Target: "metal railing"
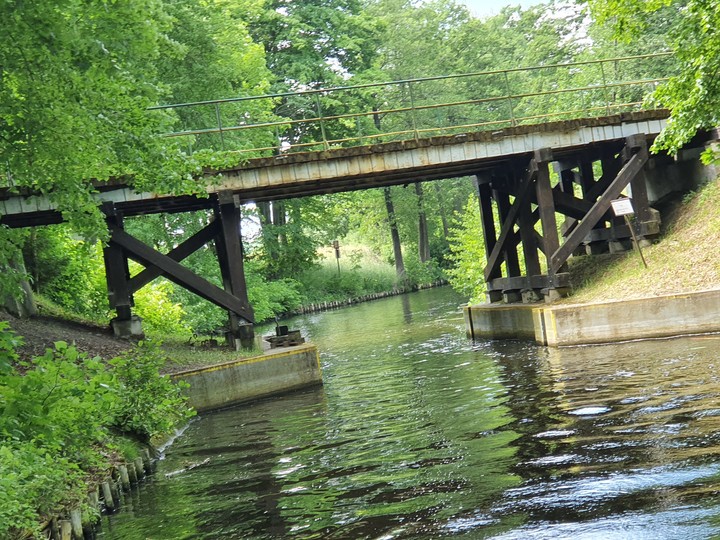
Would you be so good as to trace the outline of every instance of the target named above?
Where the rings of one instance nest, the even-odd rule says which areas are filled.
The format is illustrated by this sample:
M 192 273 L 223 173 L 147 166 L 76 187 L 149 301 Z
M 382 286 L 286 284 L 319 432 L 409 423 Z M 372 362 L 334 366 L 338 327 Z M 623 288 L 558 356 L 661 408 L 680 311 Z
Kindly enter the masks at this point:
M 184 137 L 190 149 L 209 148 L 241 152 L 256 157 L 296 151 L 324 149 L 468 132 L 558 120 L 607 115 L 640 109 L 646 96 L 672 74 L 674 63 L 670 52 L 653 54 L 414 79 L 292 92 L 156 106 L 149 110 L 172 112 L 179 128 L 164 135 L 168 137 Z

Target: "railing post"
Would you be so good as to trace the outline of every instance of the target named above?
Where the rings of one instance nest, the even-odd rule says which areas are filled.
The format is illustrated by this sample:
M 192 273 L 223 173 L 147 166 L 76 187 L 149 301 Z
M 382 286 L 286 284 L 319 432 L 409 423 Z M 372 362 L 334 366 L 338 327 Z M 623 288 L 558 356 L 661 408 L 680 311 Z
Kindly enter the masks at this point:
M 507 71 L 503 72 L 504 77 L 507 95 L 508 105 L 509 103 L 510 113 L 511 125 L 514 126 L 516 125 L 516 122 L 514 114 L 514 108 L 512 98 Z
M 318 93 L 316 93 L 315 96 L 317 117 L 319 118 L 321 131 L 324 147 L 327 151 L 329 148 L 329 144 L 327 140 L 323 113 Z
M 406 85 L 408 89 L 409 99 L 410 97 L 411 113 L 412 125 L 415 139 L 418 140 L 419 138 L 419 132 L 418 132 L 414 98 L 411 83 L 407 81 Z
M 219 104 L 215 103 L 216 120 L 217 120 L 221 143 L 221 148 L 224 152 L 225 148 L 223 130 L 223 129 L 219 108 Z

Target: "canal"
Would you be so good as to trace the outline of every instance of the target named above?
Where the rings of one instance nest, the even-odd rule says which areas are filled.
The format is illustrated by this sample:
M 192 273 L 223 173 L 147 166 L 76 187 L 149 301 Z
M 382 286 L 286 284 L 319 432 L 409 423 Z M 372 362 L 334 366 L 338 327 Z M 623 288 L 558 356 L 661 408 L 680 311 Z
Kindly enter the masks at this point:
M 99 537 L 106 540 L 331 538 L 336 539 L 452 538 L 693 539 L 720 537 L 720 338 L 715 336 L 560 349 L 549 349 L 518 341 L 473 343 L 465 338 L 458 297 L 446 287 L 297 318 L 290 322 L 321 349 L 325 386 L 201 416 L 167 449 L 154 477 L 132 493 L 117 514 L 102 519 Z

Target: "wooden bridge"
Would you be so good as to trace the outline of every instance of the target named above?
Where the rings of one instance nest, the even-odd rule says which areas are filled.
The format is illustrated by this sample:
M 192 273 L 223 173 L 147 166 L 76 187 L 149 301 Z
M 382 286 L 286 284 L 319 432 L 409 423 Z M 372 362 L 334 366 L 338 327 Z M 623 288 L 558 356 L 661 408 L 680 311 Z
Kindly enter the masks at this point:
M 402 130 L 359 141 L 375 143 L 338 148 L 338 140 L 327 141 L 325 128 L 319 150 L 300 144 L 297 152 L 260 148 L 275 155 L 250 158 L 239 166 L 217 171 L 206 171 L 206 179 L 199 179 L 202 196 L 175 196 L 159 193 L 138 193 L 121 181 L 96 184 L 98 204 L 106 215 L 111 237 L 104 252 L 110 305 L 118 313 L 113 325 L 120 334 L 139 332 L 138 321 L 132 316 L 133 294 L 160 274 L 230 312 L 230 338 L 246 345 L 252 341 L 254 316 L 246 292 L 240 234 L 240 204 L 468 176 L 474 177 L 479 198 L 487 256 L 485 275 L 489 301 L 532 301 L 561 294 L 570 285 L 564 268 L 569 257 L 580 250 L 592 253 L 629 238 L 630 231 L 610 213 L 610 202 L 625 192 L 632 197 L 639 235 L 646 236 L 659 232 L 659 217 L 649 204 L 647 170 L 673 161 L 666 157 L 649 158 L 648 146 L 665 125 L 666 111 L 637 111 L 638 103 L 620 103 L 615 113 L 607 102 L 596 108 L 607 114 L 596 117 L 554 120 L 546 115 L 534 115 L 535 123 L 518 116 L 476 124 L 473 132 L 467 125 L 453 126 L 437 136 L 438 128 L 427 129 L 423 138 L 416 118 L 409 139 L 391 140 L 408 133 Z M 181 212 L 211 208 L 216 219 L 167 254 L 161 254 L 123 230 L 123 217 L 162 212 Z M 1 222 L 13 228 L 58 223 L 63 219 L 50 200 L 32 193 L 6 193 L 0 197 Z M 217 287 L 180 264 L 182 260 L 210 241 L 216 244 L 224 287 Z M 227 145 L 226 134 L 240 129 L 221 127 L 168 134 L 187 137 L 210 133 Z M 130 278 L 127 259 L 137 260 L 146 269 Z M 376 119 L 401 109 L 381 111 L 376 107 L 363 115 Z M 339 119 L 337 115 L 304 120 L 322 124 Z M 491 98 L 520 100 L 525 94 Z M 558 173 L 556 183 L 551 182 L 550 166 Z M 422 110 L 417 104 L 401 112 Z M 344 115 L 360 119 L 361 112 Z M 562 224 L 557 223 L 557 215 L 565 217 Z M 483 105 L 491 99 L 474 100 Z

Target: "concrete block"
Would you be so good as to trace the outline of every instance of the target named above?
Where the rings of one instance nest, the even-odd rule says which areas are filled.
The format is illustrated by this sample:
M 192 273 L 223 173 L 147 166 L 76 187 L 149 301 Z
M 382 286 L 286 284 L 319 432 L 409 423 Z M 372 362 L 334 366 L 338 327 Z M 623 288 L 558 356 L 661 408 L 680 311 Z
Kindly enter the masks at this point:
M 616 342 L 636 339 L 666 337 L 720 331 L 720 289 L 702 292 L 671 295 L 597 304 L 545 307 L 543 311 L 543 319 L 545 340 L 549 346 L 573 345 Z
M 128 320 L 120 320 L 116 318 L 111 320 L 111 326 L 116 337 L 129 338 L 144 338 L 144 333 L 142 329 L 142 319 L 138 316 L 134 315 Z
M 467 336 L 476 339 L 535 339 L 535 328 L 533 320 L 533 306 L 522 304 L 507 305 L 501 304 L 481 304 L 483 305 L 466 306 L 463 311 L 466 323 Z
M 190 387 L 186 391 L 190 405 L 200 412 L 221 408 L 302 388 L 318 385 L 322 383 L 322 376 L 317 348 L 309 343 L 295 347 L 277 349 L 253 358 L 245 358 L 209 367 L 177 373 L 171 377 L 175 380 L 182 380 L 188 383 Z

